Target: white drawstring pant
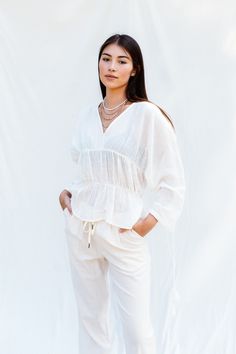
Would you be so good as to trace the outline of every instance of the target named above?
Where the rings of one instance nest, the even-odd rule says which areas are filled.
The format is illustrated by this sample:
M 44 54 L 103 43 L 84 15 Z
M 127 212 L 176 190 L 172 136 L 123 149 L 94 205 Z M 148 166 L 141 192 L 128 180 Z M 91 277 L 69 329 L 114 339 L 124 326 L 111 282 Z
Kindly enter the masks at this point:
M 110 294 L 108 284 L 108 275 L 111 282 L 119 311 L 123 334 L 126 354 L 156 354 L 156 342 L 150 316 L 150 271 L 151 259 L 147 239 L 142 237 L 132 230 L 128 230 L 123 233 L 119 233 L 119 228 L 102 220 L 97 222 L 83 221 L 70 214 L 67 207 L 64 211 L 65 219 L 65 230 L 67 238 L 71 272 L 78 307 L 80 328 L 83 328 L 83 345 L 80 349 L 80 354 L 112 354 L 114 349 L 114 334 L 112 324 L 109 320 L 110 311 Z

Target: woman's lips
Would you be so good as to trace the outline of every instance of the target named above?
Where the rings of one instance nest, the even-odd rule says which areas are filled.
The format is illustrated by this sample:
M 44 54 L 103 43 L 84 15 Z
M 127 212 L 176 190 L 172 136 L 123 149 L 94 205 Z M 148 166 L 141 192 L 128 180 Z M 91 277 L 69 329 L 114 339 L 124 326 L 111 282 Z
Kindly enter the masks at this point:
M 118 77 L 110 76 L 104 76 L 108 79 L 116 79 Z

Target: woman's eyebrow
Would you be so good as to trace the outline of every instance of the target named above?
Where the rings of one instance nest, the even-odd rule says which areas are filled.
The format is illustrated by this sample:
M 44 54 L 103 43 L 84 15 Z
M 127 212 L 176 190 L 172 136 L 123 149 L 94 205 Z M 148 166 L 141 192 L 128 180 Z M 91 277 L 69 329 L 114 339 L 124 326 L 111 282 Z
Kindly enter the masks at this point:
M 118 58 L 128 58 L 126 59 L 130 60 L 129 57 L 122 55 L 124 56 L 118 56 Z M 106 55 L 111 57 L 113 55 L 111 55 L 107 53 L 102 53 L 102 55 Z

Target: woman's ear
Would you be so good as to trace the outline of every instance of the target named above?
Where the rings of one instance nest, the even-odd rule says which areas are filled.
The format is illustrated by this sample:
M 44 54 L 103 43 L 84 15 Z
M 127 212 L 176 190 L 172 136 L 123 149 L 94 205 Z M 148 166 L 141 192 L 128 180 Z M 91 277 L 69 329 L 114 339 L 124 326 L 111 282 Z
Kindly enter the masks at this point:
M 139 73 L 141 67 L 139 66 L 141 65 L 136 65 L 138 66 L 134 69 L 133 70 L 131 74 L 131 76 L 134 76 Z

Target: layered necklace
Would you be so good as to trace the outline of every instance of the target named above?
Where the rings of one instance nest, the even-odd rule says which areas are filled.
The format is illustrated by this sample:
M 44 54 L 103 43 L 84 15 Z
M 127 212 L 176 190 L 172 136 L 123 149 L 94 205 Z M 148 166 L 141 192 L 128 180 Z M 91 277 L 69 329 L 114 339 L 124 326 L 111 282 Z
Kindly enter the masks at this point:
M 115 107 L 111 108 L 106 107 L 105 102 L 105 97 L 104 100 L 102 102 L 100 110 L 101 120 L 103 128 L 103 131 L 105 131 L 110 124 L 122 111 L 125 105 L 125 103 L 129 100 L 127 99 L 126 99 Z

